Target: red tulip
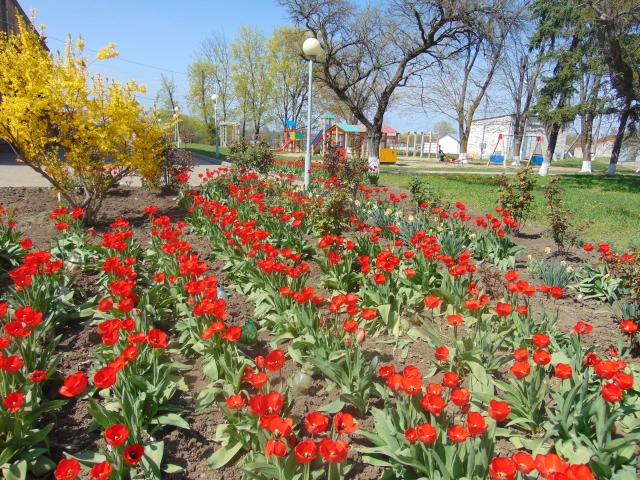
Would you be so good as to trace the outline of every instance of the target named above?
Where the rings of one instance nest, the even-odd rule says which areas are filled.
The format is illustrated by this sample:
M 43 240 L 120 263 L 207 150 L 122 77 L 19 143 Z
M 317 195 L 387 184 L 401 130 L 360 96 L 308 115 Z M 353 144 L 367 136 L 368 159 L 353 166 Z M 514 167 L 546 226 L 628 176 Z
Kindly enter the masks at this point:
M 313 440 L 307 439 L 297 444 L 294 449 L 294 453 L 297 461 L 300 464 L 306 464 L 312 462 L 317 456 L 317 451 L 318 449 L 316 444 Z
M 614 383 L 606 383 L 602 388 L 602 395 L 605 401 L 611 403 L 620 401 L 623 397 L 623 390 L 619 386 Z
M 554 372 L 556 377 L 563 380 L 566 379 L 570 379 L 572 376 L 572 369 L 570 365 L 562 363 L 558 363 L 555 367 Z
M 77 459 L 69 458 L 65 458 L 60 461 L 54 471 L 54 476 L 56 480 L 72 480 L 76 479 L 79 474 L 81 470 L 80 464 Z
M 128 438 L 129 434 L 128 430 L 126 426 L 122 424 L 115 424 L 108 427 L 105 431 L 105 438 L 108 443 L 113 446 L 118 447 L 125 443 Z
M 346 457 L 348 453 L 348 445 L 344 440 L 340 439 L 333 441 L 329 438 L 325 438 L 320 442 L 319 451 L 324 460 L 328 463 L 341 463 Z
M 494 457 L 489 466 L 489 473 L 492 480 L 514 480 L 516 473 L 516 468 L 515 464 L 512 459 L 505 457 Z
M 489 405 L 488 412 L 489 416 L 498 422 L 503 421 L 507 419 L 511 411 L 508 402 L 496 400 L 491 400 Z
M 327 430 L 329 421 L 328 417 L 319 412 L 310 412 L 305 418 L 305 426 L 307 430 L 310 434 L 317 434 L 325 432 Z
M 136 465 L 142 458 L 144 454 L 144 447 L 141 445 L 136 443 L 128 446 L 124 449 L 123 453 L 123 457 L 126 463 L 132 465 Z

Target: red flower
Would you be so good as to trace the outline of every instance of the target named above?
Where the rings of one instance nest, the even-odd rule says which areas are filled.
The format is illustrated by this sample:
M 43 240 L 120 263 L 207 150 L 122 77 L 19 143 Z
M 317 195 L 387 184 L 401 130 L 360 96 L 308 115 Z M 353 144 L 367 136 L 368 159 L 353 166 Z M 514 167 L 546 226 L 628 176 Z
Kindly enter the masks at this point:
M 464 442 L 470 435 L 469 431 L 462 426 L 457 424 L 455 424 L 447 430 L 447 435 L 450 440 L 456 443 Z
M 592 333 L 592 326 L 582 321 L 578 321 L 574 327 L 573 332 L 579 335 L 588 334 Z
M 576 465 L 570 465 L 566 472 L 568 480 L 596 480 L 596 478 L 591 471 L 587 464 L 578 464 Z
M 93 378 L 95 386 L 102 389 L 106 388 L 110 388 L 116 381 L 117 372 L 114 368 L 107 366 L 96 372 Z
M 373 278 L 374 278 L 374 282 L 377 284 L 384 284 L 386 280 L 386 278 L 384 274 L 382 273 L 377 273 L 379 274 L 375 274 Z
M 484 434 L 487 429 L 487 425 L 485 419 L 479 412 L 473 411 L 468 413 L 467 418 L 467 428 L 469 432 L 472 436 L 478 436 Z
M 605 401 L 611 403 L 620 401 L 623 397 L 623 391 L 617 384 L 613 383 L 606 383 L 602 388 L 602 395 Z
M 549 292 L 553 298 L 558 299 L 563 297 L 564 295 L 564 291 L 559 287 L 554 286 L 549 289 Z
M 512 305 L 508 303 L 506 303 L 498 302 L 496 306 L 496 312 L 498 316 L 507 316 L 511 313 L 512 309 Z
M 544 366 L 551 362 L 551 355 L 545 350 L 536 350 L 533 354 L 533 359 L 536 364 L 540 366 Z
M 460 380 L 458 374 L 454 372 L 446 372 L 443 376 L 442 383 L 445 387 L 450 388 L 454 388 L 459 385 Z
M 73 397 L 83 392 L 87 386 L 88 382 L 88 379 L 85 373 L 81 372 L 77 372 L 72 374 L 65 378 L 63 385 L 60 387 L 59 392 L 62 395 L 68 397 Z
M 629 334 L 633 334 L 637 332 L 638 328 L 638 324 L 631 320 L 625 320 L 620 323 L 620 329 L 625 333 Z
M 163 331 L 159 329 L 150 329 L 147 335 L 147 341 L 150 347 L 155 348 L 164 348 L 168 346 L 167 334 Z
M 525 452 L 518 452 L 512 456 L 512 460 L 513 459 L 517 470 L 522 473 L 527 474 L 531 472 L 535 467 L 534 459 L 531 455 Z
M 14 413 L 18 411 L 22 406 L 24 402 L 24 394 L 20 392 L 12 392 L 5 397 L 2 402 L 4 406 L 9 412 Z
M 339 412 L 334 416 L 333 423 L 335 429 L 338 434 L 350 434 L 354 432 L 358 429 L 358 424 L 354 420 L 352 415 L 348 413 Z
M 435 359 L 441 361 L 446 361 L 448 358 L 449 352 L 448 348 L 444 345 L 442 345 L 436 349 L 434 355 Z
M 416 428 L 410 427 L 406 429 L 405 434 L 405 438 L 408 442 L 413 444 L 414 443 L 418 440 L 418 436 Z
M 222 338 L 230 342 L 234 342 L 238 340 L 240 337 L 242 333 L 242 329 L 238 326 L 230 326 L 225 332 L 225 333 L 221 335 L 221 339 Z
M 442 304 L 443 302 L 439 297 L 432 295 L 428 296 L 425 296 L 424 303 L 427 308 L 434 309 L 439 308 Z
M 366 320 L 373 320 L 376 316 L 377 315 L 376 311 L 370 308 L 363 308 L 361 312 L 361 317 Z
M 443 411 L 446 406 L 446 402 L 444 400 L 442 396 L 433 394 L 427 394 L 422 398 L 421 403 L 424 409 L 434 415 L 439 415 Z
M 496 400 L 491 400 L 489 405 L 488 412 L 489 416 L 497 422 L 503 421 L 507 419 L 511 411 L 510 407 L 508 402 Z
M 572 376 L 572 369 L 570 365 L 562 363 L 558 363 L 555 367 L 554 372 L 556 377 L 563 380 L 566 379 L 570 379 Z
M 545 455 L 538 454 L 535 458 L 535 467 L 543 478 L 547 478 L 555 473 L 565 473 L 569 465 L 555 453 L 549 453 Z
M 520 379 L 525 377 L 529 375 L 530 371 L 530 364 L 526 361 L 516 361 L 513 365 L 510 370 L 513 375 Z
M 358 327 L 358 323 L 355 321 L 351 319 L 344 322 L 343 327 L 344 330 L 348 333 L 353 333 Z
M 515 349 L 513 355 L 515 360 L 518 361 L 526 361 L 528 358 L 528 350 L 525 348 Z
M 136 443 L 128 446 L 124 449 L 123 453 L 123 457 L 126 462 L 131 465 L 136 465 L 142 458 L 144 454 L 144 447 L 141 445 Z
M 107 462 L 106 460 L 101 463 L 93 466 L 89 472 L 92 480 L 107 480 L 111 474 L 113 469 L 112 465 Z
M 46 377 L 47 372 L 45 371 L 38 370 L 34 370 L 29 377 L 31 381 L 35 382 L 33 383 L 38 383 L 44 380 Z
M 265 359 L 264 364 L 266 369 L 273 372 L 278 371 L 282 368 L 285 362 L 285 356 L 281 349 L 276 349 L 268 353 Z
M 516 473 L 516 466 L 513 460 L 509 458 L 505 457 L 494 457 L 489 466 L 489 473 L 492 480 L 514 480 Z
M 430 444 L 434 442 L 437 437 L 437 433 L 436 429 L 432 425 L 428 423 L 423 423 L 425 424 L 418 425 L 416 429 L 417 433 L 418 440 L 424 443 Z
M 233 395 L 226 399 L 226 403 L 229 409 L 238 409 L 242 407 L 245 403 L 245 398 L 243 394 L 242 393 L 238 393 L 238 394 Z
M 582 248 L 587 252 L 591 252 L 594 248 L 594 245 L 592 244 L 584 244 Z
M 462 323 L 462 315 L 458 314 L 451 314 L 447 316 L 447 320 L 450 326 L 460 326 Z
M 422 377 L 418 375 L 412 375 L 408 376 L 403 374 L 402 381 L 402 387 L 405 392 L 410 395 L 415 395 L 421 392 L 422 385 Z
M 395 367 L 392 365 L 384 365 L 379 368 L 378 373 L 380 377 L 385 379 L 388 378 L 395 373 Z
M 78 460 L 71 458 L 67 459 L 62 459 L 58 464 L 54 472 L 54 476 L 56 480 L 72 480 L 76 479 L 82 469 Z
M 550 340 L 548 335 L 547 334 L 537 333 L 532 336 L 532 341 L 534 345 L 535 346 L 539 348 L 546 348 L 549 346 Z
M 620 388 L 624 390 L 628 390 L 632 388 L 634 383 L 633 376 L 624 372 L 617 372 L 614 376 L 614 381 Z
M 464 388 L 456 388 L 451 391 L 450 398 L 453 403 L 458 406 L 461 407 L 468 404 L 470 399 L 470 394 L 468 390 Z
M 305 427 L 309 434 L 317 434 L 322 433 L 326 431 L 328 427 L 329 419 L 328 417 L 319 412 L 310 412 L 305 418 Z
M 320 443 L 319 451 L 324 460 L 328 463 L 341 463 L 346 457 L 348 453 L 348 445 L 344 440 L 340 439 L 336 440 L 335 442 L 328 438 L 324 438 Z
M 317 451 L 318 449 L 316 443 L 310 439 L 306 439 L 296 445 L 294 452 L 296 459 L 299 464 L 306 464 L 312 462 L 317 456 Z
M 504 276 L 507 281 L 509 282 L 513 282 L 519 278 L 519 274 L 515 271 L 507 271 Z
M 287 446 L 282 440 L 278 439 L 270 438 L 267 442 L 265 446 L 265 454 L 268 458 L 269 456 L 274 455 L 279 458 L 281 458 L 285 456 L 287 452 Z
M 129 434 L 128 430 L 126 426 L 122 424 L 115 424 L 110 426 L 106 429 L 104 434 L 107 442 L 108 443 L 113 446 L 118 447 L 124 444 L 128 438 Z

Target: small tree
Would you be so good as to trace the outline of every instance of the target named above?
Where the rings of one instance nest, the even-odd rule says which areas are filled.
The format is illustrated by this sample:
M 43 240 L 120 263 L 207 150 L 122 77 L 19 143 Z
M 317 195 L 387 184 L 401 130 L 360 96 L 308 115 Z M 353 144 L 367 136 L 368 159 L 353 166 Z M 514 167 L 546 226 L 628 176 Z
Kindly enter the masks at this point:
M 565 208 L 563 199 L 564 191 L 558 184 L 558 179 L 557 177 L 550 180 L 544 190 L 544 194 L 547 205 L 547 211 L 546 215 L 550 226 L 550 233 L 556 245 L 558 252 L 564 252 L 566 247 L 579 244 L 579 230 L 573 222 L 574 212 Z
M 135 98 L 135 93 L 146 90 L 134 82 L 124 84 L 106 81 L 100 77 L 90 77 L 86 58 L 77 54 L 74 48 L 68 44 L 64 55 L 51 55 L 44 47 L 42 37 L 18 19 L 18 34 L 9 37 L 0 35 L 0 137 L 8 141 L 21 161 L 45 177 L 72 207 L 84 208 L 87 222 L 94 222 L 106 196 L 124 177 L 135 174 L 141 176 L 148 183 L 156 183 L 160 175 L 162 155 L 167 146 L 166 130 L 160 124 L 154 114 L 147 112 Z M 98 53 L 97 59 L 110 58 L 118 54 L 111 44 L 108 49 Z M 77 51 L 82 53 L 82 44 L 78 41 Z
M 530 167 L 521 169 L 513 180 L 506 175 L 502 175 L 498 177 L 499 190 L 498 195 L 500 205 L 511 212 L 511 217 L 518 223 L 514 230 L 518 233 L 529 217 L 534 198 L 533 194 L 533 190 L 535 186 L 535 181 L 532 176 Z

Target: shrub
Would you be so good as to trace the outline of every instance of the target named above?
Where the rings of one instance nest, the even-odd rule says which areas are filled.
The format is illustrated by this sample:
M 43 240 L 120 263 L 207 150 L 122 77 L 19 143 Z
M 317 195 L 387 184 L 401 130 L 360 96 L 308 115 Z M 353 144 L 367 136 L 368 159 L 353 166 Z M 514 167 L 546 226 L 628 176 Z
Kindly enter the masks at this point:
M 42 36 L 19 20 L 18 33 L 9 37 L 0 35 L 0 90 L 2 97 L 0 104 L 0 137 L 8 141 L 21 161 L 45 177 L 73 208 L 79 207 L 85 210 L 85 220 L 91 223 L 95 220 L 105 197 L 125 176 L 138 175 L 154 185 L 159 179 L 162 154 L 167 145 L 165 128 L 135 98 L 136 93 L 147 90 L 132 81 L 126 84 L 105 81 L 101 76 L 90 77 L 87 58 L 81 56 L 82 44 L 76 50 L 68 44 L 65 53 L 54 56 L 45 49 Z M 117 53 L 112 47 L 107 52 L 99 52 L 97 59 L 116 57 Z
M 178 175 L 189 172 L 195 166 L 194 155 L 189 151 L 171 147 L 166 149 L 162 158 L 162 164 L 161 169 L 162 173 L 161 178 L 161 186 L 166 189 L 175 190 L 179 189 L 179 184 L 176 178 Z
M 273 154 L 271 148 L 268 143 L 261 141 L 254 145 L 250 145 L 245 139 L 230 146 L 227 157 L 243 172 L 250 171 L 255 171 L 262 174 L 268 174 L 271 170 L 273 166 Z
M 564 204 L 563 197 L 564 191 L 558 184 L 558 178 L 552 178 L 544 189 L 544 194 L 547 206 L 547 211 L 546 215 L 550 225 L 550 233 L 558 251 L 564 251 L 567 246 L 573 246 L 579 244 L 579 237 L 580 229 L 574 224 L 572 219 L 574 215 L 572 211 L 564 208 Z
M 352 199 L 344 188 L 334 187 L 327 196 L 322 199 L 316 211 L 314 227 L 320 234 L 340 234 L 348 228 L 351 216 L 353 212 L 352 207 Z
M 499 187 L 498 192 L 499 204 L 504 208 L 511 212 L 511 217 L 518 223 L 513 231 L 518 232 L 526 222 L 529 216 L 534 198 L 533 194 L 533 190 L 535 186 L 535 181 L 531 173 L 530 167 L 526 167 L 518 172 L 517 177 L 511 178 L 506 175 L 502 175 L 498 177 L 498 183 Z
M 412 197 L 419 206 L 424 204 L 424 203 L 432 205 L 440 205 L 442 202 L 442 198 L 438 191 L 425 180 L 415 176 L 411 181 L 409 187 Z

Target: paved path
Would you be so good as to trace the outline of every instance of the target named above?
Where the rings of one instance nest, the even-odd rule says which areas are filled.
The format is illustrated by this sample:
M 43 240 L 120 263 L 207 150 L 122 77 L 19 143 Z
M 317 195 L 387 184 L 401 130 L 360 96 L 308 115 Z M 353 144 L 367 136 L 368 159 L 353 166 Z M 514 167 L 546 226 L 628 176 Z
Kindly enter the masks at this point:
M 15 157 L 11 154 L 0 153 L 0 187 L 49 187 L 50 185 L 46 179 L 29 167 L 25 165 L 15 162 Z M 194 154 L 197 164 L 191 176 L 190 183 L 196 185 L 200 183 L 198 173 L 205 173 L 208 168 L 210 170 L 222 165 L 230 166 L 229 162 L 223 162 L 198 154 Z M 123 180 L 123 184 L 129 186 L 140 186 L 141 184 L 139 177 L 128 177 Z

